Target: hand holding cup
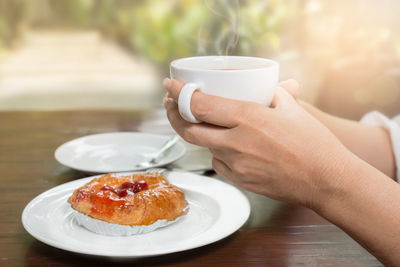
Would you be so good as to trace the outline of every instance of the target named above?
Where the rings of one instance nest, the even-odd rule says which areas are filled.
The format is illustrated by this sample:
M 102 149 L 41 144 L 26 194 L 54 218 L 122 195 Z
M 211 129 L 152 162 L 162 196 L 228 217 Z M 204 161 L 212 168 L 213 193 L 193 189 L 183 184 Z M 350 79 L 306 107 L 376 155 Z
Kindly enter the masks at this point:
M 165 81 L 165 86 L 168 92 L 168 97 L 165 102 L 169 121 L 178 134 L 190 143 L 209 148 L 213 156 L 213 167 L 217 173 L 241 187 L 254 192 L 268 196 L 272 198 L 300 204 L 317 209 L 341 186 L 340 173 L 346 165 L 351 164 L 356 159 L 326 127 L 304 110 L 287 90 L 278 87 L 270 107 L 263 104 L 237 100 L 209 94 L 199 91 L 195 92 L 191 98 L 190 109 L 196 119 L 204 123 L 195 124 L 183 119 L 177 109 L 181 91 L 186 83 L 174 79 Z M 295 90 L 295 83 L 291 81 L 291 85 Z

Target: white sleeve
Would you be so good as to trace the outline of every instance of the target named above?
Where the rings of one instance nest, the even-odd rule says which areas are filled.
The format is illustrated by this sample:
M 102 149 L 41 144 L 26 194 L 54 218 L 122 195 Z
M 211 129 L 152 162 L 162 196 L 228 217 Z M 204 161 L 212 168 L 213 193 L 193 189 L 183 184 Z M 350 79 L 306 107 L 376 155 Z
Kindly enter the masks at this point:
M 369 125 L 380 126 L 388 130 L 390 134 L 392 147 L 393 149 L 395 160 L 397 172 L 397 181 L 400 182 L 400 114 L 392 119 L 390 119 L 379 112 L 374 111 L 364 115 L 360 122 L 364 123 Z

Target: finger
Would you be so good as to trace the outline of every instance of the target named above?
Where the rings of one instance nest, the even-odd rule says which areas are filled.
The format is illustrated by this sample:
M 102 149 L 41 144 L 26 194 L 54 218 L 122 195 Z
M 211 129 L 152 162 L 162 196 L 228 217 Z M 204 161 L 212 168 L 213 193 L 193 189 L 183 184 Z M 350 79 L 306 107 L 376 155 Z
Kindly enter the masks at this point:
M 178 134 L 186 141 L 192 144 L 205 147 L 212 148 L 223 147 L 228 145 L 229 135 L 229 129 L 216 126 L 204 123 L 198 124 L 189 123 L 182 118 L 179 113 L 177 104 L 171 99 L 166 102 L 167 116 L 169 121 L 171 125 Z
M 166 102 L 173 99 L 170 98 L 170 97 L 168 92 L 167 92 L 164 97 L 162 102 L 164 107 L 166 107 Z
M 233 154 L 231 149 L 225 148 L 211 148 L 209 149 L 213 156 L 214 157 L 218 159 L 224 161 L 229 167 L 228 161 L 231 155 Z
M 237 177 L 236 176 L 233 170 L 222 160 L 215 157 L 213 157 L 212 162 L 212 166 L 216 173 L 228 180 L 230 181 L 234 184 L 240 187 L 242 186 L 241 179 Z
M 174 79 L 170 79 L 166 78 L 165 80 L 164 78 L 163 84 L 169 95 L 177 104 L 178 102 L 178 100 L 179 94 L 181 90 L 185 83 L 181 81 Z
M 246 174 L 244 173 L 249 173 L 250 166 L 249 161 L 253 161 L 254 160 L 250 159 L 251 156 L 230 149 L 222 148 L 217 148 L 213 149 L 210 149 L 211 154 L 212 152 L 213 157 L 222 161 L 228 166 L 231 171 L 232 175 L 230 178 L 231 181 L 236 183 L 237 182 L 237 175 L 241 176 Z
M 229 128 L 233 128 L 239 125 L 244 118 L 246 112 L 250 107 L 253 103 L 246 102 L 205 94 L 201 92 L 195 92 L 192 97 L 191 104 L 191 110 L 193 114 L 196 118 L 200 120 L 211 124 Z
M 234 100 L 207 94 L 197 91 L 193 95 L 191 101 L 191 112 L 198 120 L 223 127 L 232 128 L 240 124 L 243 115 L 250 105 L 254 104 L 249 102 Z M 166 87 L 169 94 L 174 100 L 176 103 L 178 101 L 179 94 L 184 84 L 180 81 L 172 79 L 166 83 Z
M 283 81 L 280 84 L 279 82 L 279 87 L 281 87 L 288 91 L 296 100 L 298 98 L 299 90 L 299 84 L 296 80 L 292 79 L 287 79 L 289 80 Z
M 212 162 L 212 167 L 215 171 L 218 174 L 223 177 L 227 179 L 232 176 L 232 172 L 230 168 L 221 160 L 215 157 L 213 157 Z
M 167 96 L 165 96 L 163 100 L 163 106 L 166 108 L 171 105 L 176 105 L 173 99 Z
M 282 87 L 278 87 L 276 91 L 273 99 L 271 105 L 272 108 L 280 108 L 285 107 L 291 105 L 296 102 L 292 96 L 284 89 Z

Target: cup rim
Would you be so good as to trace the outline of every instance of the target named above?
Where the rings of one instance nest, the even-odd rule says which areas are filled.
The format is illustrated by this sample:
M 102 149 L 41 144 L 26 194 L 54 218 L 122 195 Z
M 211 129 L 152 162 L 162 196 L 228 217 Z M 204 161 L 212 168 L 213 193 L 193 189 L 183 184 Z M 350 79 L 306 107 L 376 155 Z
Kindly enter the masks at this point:
M 197 71 L 212 72 L 222 72 L 227 73 L 227 71 L 222 69 L 208 69 L 204 68 L 186 67 L 176 65 L 183 61 L 189 61 L 195 59 L 204 58 L 202 59 L 211 58 L 231 58 L 240 59 L 255 60 L 262 61 L 266 63 L 268 63 L 268 65 L 254 68 L 250 68 L 238 69 L 229 70 L 229 73 L 238 72 L 249 71 L 253 71 L 257 70 L 274 68 L 279 67 L 279 63 L 273 60 L 259 57 L 241 56 L 192 56 L 194 57 L 189 57 L 181 58 L 173 60 L 170 64 L 170 68 L 172 68 L 180 70 Z

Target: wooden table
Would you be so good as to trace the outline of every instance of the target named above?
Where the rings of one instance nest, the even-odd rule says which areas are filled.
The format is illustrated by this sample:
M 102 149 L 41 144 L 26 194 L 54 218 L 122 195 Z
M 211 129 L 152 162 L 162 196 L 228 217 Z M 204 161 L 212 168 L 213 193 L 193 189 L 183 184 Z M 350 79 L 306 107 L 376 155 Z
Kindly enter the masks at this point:
M 119 131 L 137 131 L 147 121 L 147 126 L 151 125 L 152 117 L 149 112 L 95 111 L 73 111 L 69 112 L 0 112 L 0 168 L 1 172 L 0 195 L 0 266 L 69 266 L 74 265 L 89 266 L 124 265 L 151 266 L 163 264 L 170 266 L 345 266 L 380 266 L 379 261 L 360 246 L 341 230 L 325 220 L 312 211 L 302 207 L 290 205 L 261 196 L 246 192 L 252 207 L 252 213 L 250 219 L 239 231 L 220 241 L 201 248 L 173 254 L 137 260 L 123 260 L 86 256 L 54 248 L 34 239 L 24 229 L 21 222 L 21 214 L 26 204 L 39 194 L 57 185 L 80 178 L 87 175 L 63 166 L 56 162 L 53 155 L 56 148 L 63 143 L 77 137 L 97 133 Z

